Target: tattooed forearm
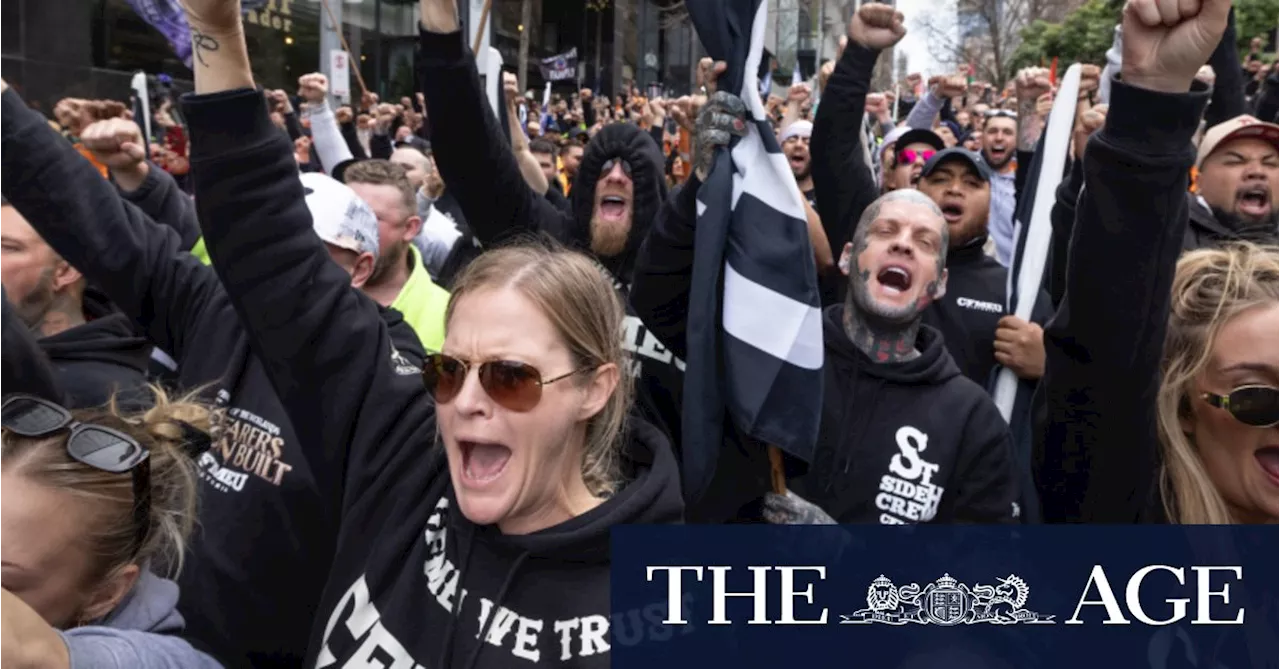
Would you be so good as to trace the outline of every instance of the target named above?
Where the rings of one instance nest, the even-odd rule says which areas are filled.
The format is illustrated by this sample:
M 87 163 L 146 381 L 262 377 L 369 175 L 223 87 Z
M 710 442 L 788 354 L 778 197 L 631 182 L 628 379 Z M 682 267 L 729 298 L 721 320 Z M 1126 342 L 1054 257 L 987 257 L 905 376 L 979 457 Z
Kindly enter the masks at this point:
M 220 47 L 220 43 L 213 37 L 200 31 L 200 30 L 192 26 L 191 34 L 193 54 L 197 62 L 203 67 L 208 66 L 203 57 L 204 53 L 218 51 Z
M 1025 100 L 1021 99 L 1018 102 L 1018 126 L 1017 151 L 1033 151 L 1043 128 L 1043 121 L 1036 112 L 1036 99 Z

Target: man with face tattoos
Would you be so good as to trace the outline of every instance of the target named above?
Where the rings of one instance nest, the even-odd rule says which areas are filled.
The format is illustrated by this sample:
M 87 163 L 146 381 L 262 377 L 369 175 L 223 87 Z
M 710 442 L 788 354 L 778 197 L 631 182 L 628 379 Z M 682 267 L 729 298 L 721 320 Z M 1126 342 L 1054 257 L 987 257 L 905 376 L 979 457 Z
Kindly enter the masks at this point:
M 1008 428 L 986 391 L 962 374 L 935 329 L 921 322 L 923 313 L 946 293 L 947 273 L 944 264 L 950 231 L 938 205 L 917 190 L 901 189 L 879 197 L 864 210 L 840 258 L 840 270 L 848 282 L 845 300 L 824 310 L 824 396 L 818 442 L 809 471 L 789 481 L 790 494 L 764 496 L 763 518 L 782 523 L 830 522 L 895 524 L 967 522 L 982 523 L 1014 522 L 1017 518 L 1018 476 Z M 691 179 L 664 207 L 640 251 L 631 298 L 639 314 L 665 344 L 681 355 L 684 351 L 684 321 L 679 315 L 687 306 L 693 251 L 696 179 Z M 762 448 L 751 450 L 728 444 L 722 449 L 710 495 L 745 503 L 753 473 L 769 472 Z

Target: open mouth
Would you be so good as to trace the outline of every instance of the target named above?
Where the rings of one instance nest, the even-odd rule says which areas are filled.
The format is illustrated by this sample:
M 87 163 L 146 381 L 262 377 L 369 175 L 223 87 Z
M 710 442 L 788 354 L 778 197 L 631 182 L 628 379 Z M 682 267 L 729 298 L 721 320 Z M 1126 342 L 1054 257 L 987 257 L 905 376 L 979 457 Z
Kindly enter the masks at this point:
M 964 212 L 963 207 L 955 202 L 942 204 L 940 208 L 943 214 L 945 220 L 949 225 L 954 224 L 959 222 L 963 216 Z
M 1237 207 L 1241 214 L 1258 217 L 1269 215 L 1271 209 L 1270 194 L 1266 186 L 1253 186 L 1241 190 L 1237 196 Z
M 467 441 L 459 441 L 458 445 L 462 455 L 462 467 L 464 482 L 480 485 L 494 481 L 502 475 L 511 457 L 511 451 L 508 447 L 495 443 Z
M 885 289 L 892 294 L 898 294 L 904 292 L 910 288 L 912 280 L 911 273 L 906 268 L 895 265 L 883 267 L 876 276 L 877 282 Z
M 599 209 L 602 216 L 612 220 L 620 220 L 625 216 L 627 209 L 627 203 L 626 199 L 618 196 L 606 196 L 602 198 Z
M 1274 447 L 1266 447 L 1255 451 L 1255 457 L 1262 468 L 1269 478 L 1273 485 L 1276 485 L 1280 479 L 1280 462 L 1277 461 L 1280 456 L 1280 448 Z
M 793 170 L 803 169 L 806 163 L 805 159 L 801 156 L 797 155 L 792 155 L 794 156 L 789 156 L 788 160 L 790 165 Z

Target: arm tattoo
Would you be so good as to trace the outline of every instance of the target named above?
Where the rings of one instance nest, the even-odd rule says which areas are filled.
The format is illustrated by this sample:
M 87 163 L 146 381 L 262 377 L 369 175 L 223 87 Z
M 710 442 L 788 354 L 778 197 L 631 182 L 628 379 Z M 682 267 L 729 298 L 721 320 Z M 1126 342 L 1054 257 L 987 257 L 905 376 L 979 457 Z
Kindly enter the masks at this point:
M 1019 99 L 1018 104 L 1018 132 L 1016 150 L 1025 152 L 1033 151 L 1043 128 L 1043 122 L 1036 113 L 1036 99 L 1027 100 Z
M 219 42 L 213 37 L 202 32 L 196 28 L 192 27 L 191 32 L 192 45 L 194 55 L 198 63 L 203 67 L 208 67 L 203 57 L 203 52 L 207 51 L 211 52 L 219 50 L 220 46 Z

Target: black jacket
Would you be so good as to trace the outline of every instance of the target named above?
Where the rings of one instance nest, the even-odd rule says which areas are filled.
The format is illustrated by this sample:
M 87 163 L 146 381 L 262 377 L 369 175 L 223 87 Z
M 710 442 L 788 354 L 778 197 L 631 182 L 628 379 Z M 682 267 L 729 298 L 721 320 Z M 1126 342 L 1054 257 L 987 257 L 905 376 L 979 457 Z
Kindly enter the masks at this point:
M 854 345 L 842 326 L 844 305 L 835 305 L 824 309 L 825 366 L 823 414 L 817 449 L 809 473 L 790 483 L 796 493 L 815 503 L 842 523 L 912 524 L 922 522 L 951 523 L 963 522 L 984 523 L 1012 522 L 1017 519 L 1018 477 L 1008 428 L 986 392 L 960 373 L 936 330 L 922 324 L 916 346 L 921 356 L 903 363 L 876 363 Z
M 326 487 L 326 499 L 339 506 L 337 551 L 313 628 L 307 666 L 368 658 L 367 653 L 416 666 L 462 666 L 468 657 L 480 666 L 561 666 L 564 633 L 574 640 L 570 653 L 586 666 L 608 665 L 608 528 L 620 523 L 678 522 L 680 515 L 678 476 L 668 443 L 656 428 L 636 420 L 623 459 L 629 482 L 601 507 L 559 525 L 524 537 L 500 536 L 494 527 L 474 527 L 452 509 L 449 472 L 436 438 L 435 406 L 420 378 L 397 373 L 386 325 L 373 301 L 351 287 L 349 277 L 329 259 L 314 232 L 288 144 L 274 132 L 260 91 L 244 89 L 185 99 L 193 140 L 192 173 L 202 225 L 213 262 L 263 361 L 306 446 L 305 459 Z M 491 614 L 498 646 L 476 644 L 481 613 Z M 449 613 L 461 597 L 459 616 Z
M 3 194 L 21 211 L 51 247 L 98 286 L 145 331 L 149 340 L 176 358 L 180 384 L 185 390 L 203 389 L 224 415 L 216 428 L 213 448 L 199 457 L 200 517 L 179 582 L 184 594 L 178 608 L 185 619 L 187 638 L 229 666 L 300 666 L 308 635 L 335 542 L 340 486 L 310 466 L 302 454 L 304 443 L 319 443 L 320 436 L 309 430 L 310 416 L 300 425 L 290 421 L 268 376 L 264 360 L 252 354 L 249 337 L 215 271 L 183 251 L 176 232 L 156 223 L 119 197 L 111 185 L 11 89 L 3 94 Z M 394 310 L 380 312 L 401 356 L 419 366 L 425 354 L 412 330 Z M 192 136 L 201 144 L 217 144 L 220 138 L 207 132 Z M 282 133 L 271 126 L 275 140 L 287 143 Z M 265 188 L 280 189 L 279 177 Z M 420 385 L 416 370 L 406 372 Z
M 90 301 L 84 304 L 86 322 L 57 334 L 41 338 L 38 343 L 58 372 L 60 384 L 67 394 L 67 407 L 72 408 L 104 406 L 117 392 L 121 407 L 127 411 L 141 409 L 149 404 L 149 394 L 146 388 L 152 345 L 144 338 L 135 334 L 132 322 L 123 313 L 102 310 L 102 306 Z
M 571 194 L 571 213 L 559 208 L 542 194 L 535 193 L 525 182 L 499 122 L 480 87 L 475 61 L 461 33 L 438 34 L 421 32 L 424 97 L 432 115 L 432 144 L 436 162 L 448 191 L 460 205 L 474 237 L 485 249 L 532 234 L 546 235 L 590 254 L 590 222 L 594 205 L 595 186 L 605 161 L 622 156 L 631 167 L 634 192 L 632 226 L 624 251 L 615 257 L 596 257 L 613 277 L 628 306 L 623 345 L 632 357 L 631 371 L 637 383 L 637 402 L 643 417 L 658 426 L 678 444 L 683 363 L 662 345 L 635 314 L 625 297 L 630 289 L 636 255 L 666 197 L 661 154 L 650 135 L 633 125 L 621 123 L 605 126 L 586 147 Z M 452 253 L 474 253 L 460 242 Z
M 1157 484 L 1161 462 L 1155 403 L 1176 261 L 1183 250 L 1188 220 L 1187 183 L 1196 152 L 1191 140 L 1209 96 L 1206 86 L 1196 81 L 1188 94 L 1167 94 L 1128 86 L 1117 78 L 1112 83 L 1110 108 L 1104 127 L 1090 139 L 1083 165 L 1084 187 L 1074 219 L 1062 302 L 1046 330 L 1046 373 L 1037 392 L 1044 405 L 1034 462 L 1045 522 L 1132 522 L 1165 520 Z
M 824 91 L 814 124 L 811 144 L 813 180 L 818 212 L 834 258 L 839 259 L 845 243 L 849 242 L 861 213 L 880 195 L 874 177 L 864 155 L 862 124 L 866 97 L 879 51 L 868 49 L 856 43 L 850 43 L 838 61 Z M 841 303 L 846 280 L 837 272 L 830 272 L 819 278 L 823 305 Z
M 994 336 L 999 320 L 1008 313 L 1006 306 L 1008 269 L 983 252 L 984 237 L 971 241 L 968 245 L 948 250 L 946 262 L 948 275 L 945 295 L 924 310 L 922 321 L 941 332 L 947 349 L 963 374 L 984 388 L 991 388 L 991 373 L 996 364 L 994 356 Z M 1031 321 L 1043 325 L 1052 314 L 1048 295 L 1042 291 L 1033 311 Z

